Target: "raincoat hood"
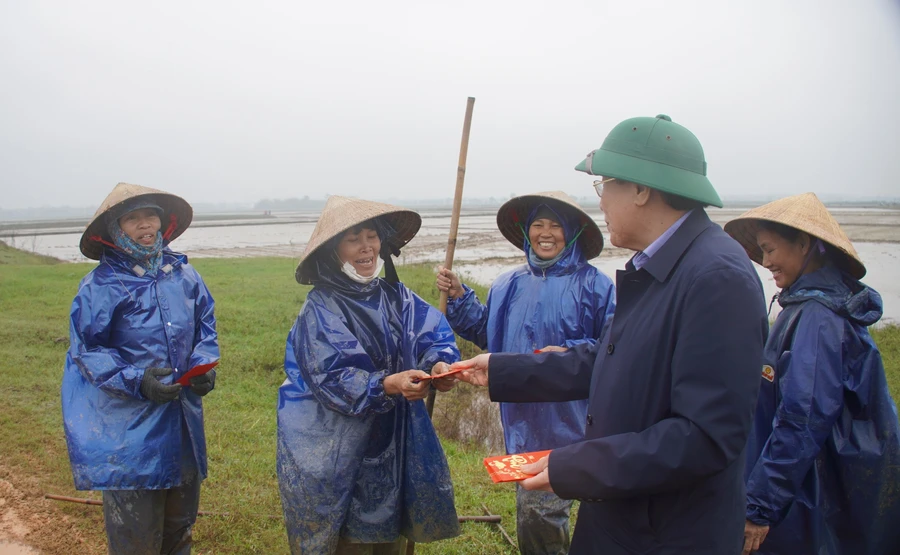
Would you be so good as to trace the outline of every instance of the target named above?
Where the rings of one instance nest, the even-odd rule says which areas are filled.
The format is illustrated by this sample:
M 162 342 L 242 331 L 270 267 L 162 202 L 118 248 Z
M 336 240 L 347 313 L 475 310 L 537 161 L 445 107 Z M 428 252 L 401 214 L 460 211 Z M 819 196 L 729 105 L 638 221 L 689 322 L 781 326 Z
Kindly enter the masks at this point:
M 883 302 L 879 293 L 833 266 L 826 266 L 812 273 L 803 275 L 793 284 L 779 295 L 778 300 L 782 307 L 811 300 L 818 302 L 840 316 L 860 325 L 871 326 L 881 318 L 883 313 Z

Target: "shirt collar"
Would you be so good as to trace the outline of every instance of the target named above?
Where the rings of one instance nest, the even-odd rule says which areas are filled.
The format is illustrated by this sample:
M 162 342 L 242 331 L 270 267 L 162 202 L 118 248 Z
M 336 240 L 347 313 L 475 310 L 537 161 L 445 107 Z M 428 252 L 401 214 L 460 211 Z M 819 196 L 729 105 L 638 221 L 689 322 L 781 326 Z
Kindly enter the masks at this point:
M 692 209 L 684 214 L 646 248 L 635 255 L 632 261 L 635 268 L 639 270 L 649 261 L 651 257 L 663 247 L 667 241 L 671 238 L 693 211 Z
M 643 269 L 660 282 L 665 281 L 691 243 L 703 232 L 714 225 L 704 210 L 699 208 L 688 213 L 679 226 L 668 239 L 655 251 L 654 256 L 643 263 Z

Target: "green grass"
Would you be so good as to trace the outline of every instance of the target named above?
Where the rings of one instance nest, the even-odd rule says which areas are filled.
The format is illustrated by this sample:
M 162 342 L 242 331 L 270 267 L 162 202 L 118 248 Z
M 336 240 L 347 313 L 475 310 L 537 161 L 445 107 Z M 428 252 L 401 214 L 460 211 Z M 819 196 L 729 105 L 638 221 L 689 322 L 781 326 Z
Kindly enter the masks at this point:
M 293 279 L 294 260 L 273 257 L 269 259 L 199 259 L 193 262 L 214 295 L 222 355 L 216 390 L 204 400 L 210 474 L 202 489 L 201 510 L 229 513 L 227 517 L 200 517 L 195 529 L 196 553 L 288 553 L 275 469 L 276 391 L 284 379 L 282 368 L 286 336 L 310 288 L 298 285 Z M 14 481 L 27 476 L 37 481 L 41 492 L 99 499 L 97 492 L 78 492 L 73 489 L 61 420 L 59 388 L 68 340 L 68 312 L 80 279 L 94 266 L 90 264 L 57 264 L 5 247 L 0 250 L 0 398 L 0 418 L 0 477 Z M 481 503 L 502 516 L 506 531 L 515 537 L 514 487 L 494 485 L 489 480 L 480 460 L 488 454 L 477 447 L 445 439 L 444 444 L 452 471 L 459 515 L 482 515 Z M 462 523 L 462 535 L 450 541 L 417 545 L 417 553 L 515 553 L 492 524 Z M 100 510 L 91 506 L 63 504 L 53 505 L 89 541 L 78 549 L 87 553 L 104 553 L 105 539 Z M 436 306 L 438 297 L 430 267 L 400 267 L 400 276 Z M 474 354 L 471 344 L 463 349 Z M 439 395 L 438 408 L 445 402 Z
M 200 517 L 195 529 L 196 553 L 287 553 L 275 467 L 276 393 L 284 378 L 282 367 L 285 339 L 310 287 L 299 286 L 293 279 L 294 260 L 274 258 L 269 259 L 199 259 L 194 262 L 215 297 L 222 355 L 216 390 L 204 400 L 210 474 L 202 489 L 201 510 L 231 513 L 225 517 Z M 68 311 L 80 279 L 92 268 L 92 264 L 59 264 L 0 246 L 0 407 L 0 479 L 31 480 L 41 492 L 99 499 L 97 492 L 77 492 L 73 489 L 60 416 L 59 386 L 68 340 Z M 491 484 L 480 460 L 488 454 L 484 448 L 450 439 L 445 431 L 443 441 L 452 472 L 459 515 L 482 515 L 481 503 L 502 516 L 505 530 L 515 537 L 515 503 L 513 486 Z M 461 536 L 453 540 L 417 546 L 417 553 L 515 553 L 492 524 L 463 523 Z M 85 553 L 104 553 L 105 545 L 101 513 L 97 508 L 66 504 L 52 506 L 87 540 L 77 551 Z M 900 328 L 888 327 L 872 331 L 883 355 L 892 395 L 900 397 Z M 431 267 L 407 266 L 398 268 L 401 279 L 436 307 L 438 298 Z M 454 401 L 469 392 L 438 397 L 435 422 L 439 430 L 452 429 L 436 419 L 462 416 Z M 460 344 L 465 357 L 478 351 L 472 345 Z M 484 300 L 484 288 L 475 288 Z

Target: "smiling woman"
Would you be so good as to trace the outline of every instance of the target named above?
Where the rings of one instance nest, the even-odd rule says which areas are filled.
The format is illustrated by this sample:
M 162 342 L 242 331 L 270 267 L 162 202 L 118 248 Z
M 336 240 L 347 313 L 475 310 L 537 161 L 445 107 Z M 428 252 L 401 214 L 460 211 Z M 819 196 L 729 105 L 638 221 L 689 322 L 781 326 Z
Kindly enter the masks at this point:
M 383 260 L 379 256 L 381 249 L 381 241 L 374 221 L 367 221 L 346 231 L 339 239 L 336 249 L 336 253 L 342 265 L 341 270 L 355 281 L 365 283 L 377 276 L 383 266 Z

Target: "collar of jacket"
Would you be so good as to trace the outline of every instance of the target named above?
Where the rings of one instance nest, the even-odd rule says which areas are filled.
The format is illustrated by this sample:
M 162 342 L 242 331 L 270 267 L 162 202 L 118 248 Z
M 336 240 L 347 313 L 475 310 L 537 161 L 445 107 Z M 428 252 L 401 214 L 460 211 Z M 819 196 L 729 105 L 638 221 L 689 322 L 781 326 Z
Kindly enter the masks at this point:
M 105 249 L 101 257 L 100 262 L 110 264 L 133 273 L 142 277 L 134 271 L 135 261 L 122 252 L 116 249 Z M 173 251 L 163 246 L 163 260 L 161 267 L 167 265 L 171 267 L 168 273 L 173 269 L 188 262 L 187 256 L 185 254 Z
M 693 241 L 704 231 L 714 225 L 702 207 L 694 210 L 663 246 L 643 265 L 642 269 L 646 271 L 659 282 L 665 282 L 684 253 Z

